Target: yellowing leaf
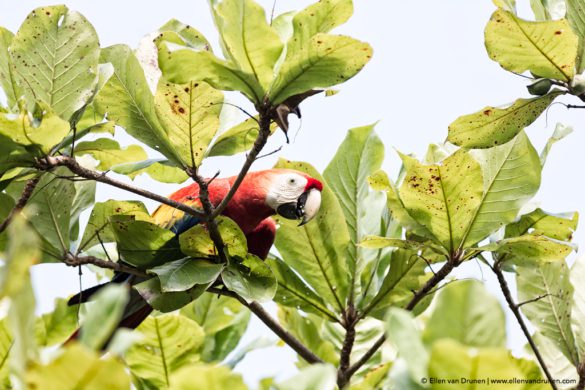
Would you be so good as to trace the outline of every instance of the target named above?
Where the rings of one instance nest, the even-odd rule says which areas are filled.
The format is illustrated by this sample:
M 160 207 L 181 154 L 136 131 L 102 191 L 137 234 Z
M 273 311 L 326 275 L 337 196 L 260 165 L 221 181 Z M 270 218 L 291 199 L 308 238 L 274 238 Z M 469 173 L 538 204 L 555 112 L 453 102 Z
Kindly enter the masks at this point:
M 18 115 L 10 114 L 0 114 L 0 135 L 4 135 L 20 145 L 38 145 L 43 154 L 48 154 L 52 147 L 59 143 L 70 131 L 69 123 L 63 120 L 54 114 L 49 112 L 45 113 L 40 122 L 31 118 L 25 111 Z
M 218 390 L 222 389 L 237 390 L 247 390 L 248 388 L 245 384 L 240 374 L 234 373 L 224 366 L 219 366 L 199 364 L 194 364 L 182 368 L 175 373 L 171 377 L 169 390 L 181 390 L 204 389 L 210 390 L 214 389 Z
M 522 20 L 511 13 L 500 9 L 494 12 L 485 30 L 485 43 L 490 58 L 500 63 L 502 67 L 512 72 L 521 73 L 528 70 L 540 77 L 568 81 L 572 78 L 575 73 L 578 39 L 566 20 L 539 22 L 534 22 Z

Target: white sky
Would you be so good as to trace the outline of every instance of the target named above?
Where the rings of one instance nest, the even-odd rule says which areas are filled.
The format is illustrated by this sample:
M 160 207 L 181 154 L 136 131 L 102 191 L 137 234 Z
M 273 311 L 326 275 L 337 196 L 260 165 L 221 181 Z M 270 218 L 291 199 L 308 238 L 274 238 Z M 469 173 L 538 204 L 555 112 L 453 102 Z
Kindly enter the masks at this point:
M 377 131 L 387 147 L 385 169 L 394 177 L 400 167 L 394 149 L 423 156 L 428 143 L 443 141 L 447 135 L 447 125 L 459 116 L 476 111 L 487 105 L 502 105 L 528 95 L 524 80 L 503 70 L 488 58 L 483 45 L 483 28 L 495 8 L 489 0 L 409 1 L 355 0 L 355 14 L 351 20 L 336 31 L 369 42 L 374 48 L 374 57 L 359 75 L 339 88 L 341 93 L 329 98 L 315 97 L 302 106 L 302 125 L 293 119 L 291 129 L 293 144 L 286 145 L 280 132 L 271 141 L 268 151 L 283 145 L 281 156 L 291 159 L 308 161 L 322 170 L 333 156 L 347 129 L 379 121 Z M 216 36 L 205 0 L 125 1 L 63 0 L 66 5 L 84 14 L 94 24 L 103 47 L 121 42 L 136 47 L 142 36 L 153 31 L 173 17 L 194 26 L 215 43 Z M 543 174 L 542 188 L 535 199 L 545 209 L 552 212 L 585 211 L 583 175 L 581 170 L 585 165 L 585 127 L 582 123 L 583 113 L 577 109 L 569 112 L 561 105 L 554 105 L 548 112 L 548 124 L 543 117 L 530 127 L 528 134 L 539 151 L 559 121 L 574 127 L 575 132 L 553 148 Z M 260 377 L 277 375 L 282 378 L 294 372 L 293 364 L 294 354 L 286 347 L 275 347 L 251 353 L 239 366 L 249 384 L 255 385 Z M 50 308 L 53 297 L 69 295 L 79 289 L 75 270 L 59 265 L 40 266 L 34 273 L 40 307 L 44 312 Z M 49 3 L 36 0 L 7 1 L 0 0 L 0 24 L 14 32 L 32 8 Z M 210 175 L 220 169 L 224 176 L 236 173 L 243 160 L 241 156 L 237 158 L 208 160 L 203 168 Z M 488 286 L 499 296 L 494 280 L 485 270 L 481 276 L 477 264 L 471 262 L 457 272 L 462 276 L 486 277 Z M 140 178 L 135 183 L 157 193 L 166 194 L 177 188 Z M 136 198 L 131 195 L 102 186 L 98 190 L 98 200 Z M 310 4 L 306 0 L 277 0 L 276 14 Z M 509 319 L 510 346 L 518 352 L 525 342 L 514 324 Z M 245 338 L 250 340 L 269 331 L 254 319 Z M 274 164 L 276 157 L 268 157 L 254 165 L 254 169 L 266 168 Z M 582 242 L 585 237 L 582 228 L 576 233 L 576 242 Z M 519 0 L 524 15 L 528 16 L 525 0 Z M 273 2 L 264 0 L 262 4 L 269 10 Z M 567 98 L 574 104 L 580 104 L 576 99 Z M 156 205 L 146 201 L 151 209 Z

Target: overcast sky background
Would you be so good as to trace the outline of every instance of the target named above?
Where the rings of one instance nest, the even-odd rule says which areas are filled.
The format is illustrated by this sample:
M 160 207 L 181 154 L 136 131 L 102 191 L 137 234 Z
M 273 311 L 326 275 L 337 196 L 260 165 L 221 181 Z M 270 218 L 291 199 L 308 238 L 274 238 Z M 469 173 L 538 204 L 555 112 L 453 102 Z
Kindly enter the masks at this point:
M 483 43 L 483 29 L 495 7 L 490 0 L 409 1 L 355 0 L 355 14 L 351 20 L 335 31 L 369 42 L 374 48 L 373 59 L 358 76 L 339 87 L 340 93 L 332 97 L 313 97 L 302 106 L 303 122 L 291 120 L 291 144 L 286 145 L 281 132 L 272 137 L 267 151 L 283 146 L 280 155 L 290 159 L 308 161 L 322 171 L 343 139 L 347 129 L 379 121 L 376 129 L 386 146 L 385 169 L 395 178 L 400 165 L 394 149 L 423 156 L 429 143 L 442 141 L 446 138 L 448 125 L 459 116 L 476 111 L 487 105 L 499 106 L 513 102 L 516 98 L 529 96 L 525 88 L 525 80 L 502 69 L 488 58 Z M 217 38 L 205 0 L 125 1 L 65 0 L 65 4 L 85 15 L 96 28 L 102 47 L 122 42 L 136 48 L 142 36 L 155 30 L 171 18 L 177 18 L 201 31 L 215 44 Z M 585 111 L 574 110 L 569 112 L 561 105 L 553 105 L 551 109 L 529 128 L 528 133 L 538 151 L 542 148 L 558 121 L 573 126 L 576 131 L 565 140 L 555 145 L 543 173 L 542 187 L 535 199 L 545 210 L 553 212 L 585 211 L 583 175 L 585 135 Z M 260 378 L 275 375 L 284 379 L 294 372 L 294 353 L 287 347 L 275 347 L 251 353 L 238 367 L 250 385 L 255 385 Z M 60 265 L 45 265 L 36 268 L 34 274 L 40 311 L 49 311 L 54 297 L 67 296 L 78 290 L 77 271 Z M 14 32 L 32 8 L 52 3 L 35 0 L 5 1 L 0 1 L 0 24 Z M 203 168 L 208 176 L 220 169 L 225 176 L 237 173 L 244 157 L 207 159 Z M 458 270 L 459 275 L 483 278 L 500 299 L 497 283 L 485 269 L 481 274 L 477 263 L 468 263 Z M 157 193 L 166 194 L 176 189 L 177 185 L 164 185 L 140 176 L 134 183 Z M 526 342 L 512 320 L 508 318 L 509 346 L 518 353 Z M 98 201 L 110 199 L 135 199 L 133 195 L 101 185 L 98 189 Z M 300 8 L 312 2 L 304 0 L 277 0 L 276 13 Z M 245 338 L 248 342 L 261 335 L 269 335 L 269 331 L 255 318 Z M 277 160 L 276 156 L 259 160 L 252 169 L 269 168 Z M 529 18 L 528 0 L 519 0 L 520 14 Z M 584 242 L 583 229 L 578 229 L 575 242 Z M 262 4 L 270 11 L 273 2 L 263 0 Z M 86 287 L 92 285 L 91 277 L 83 281 Z M 146 203 L 152 211 L 156 205 L 146 199 Z M 244 101 L 235 97 L 232 101 L 246 105 Z M 580 103 L 575 99 L 567 98 L 565 102 Z

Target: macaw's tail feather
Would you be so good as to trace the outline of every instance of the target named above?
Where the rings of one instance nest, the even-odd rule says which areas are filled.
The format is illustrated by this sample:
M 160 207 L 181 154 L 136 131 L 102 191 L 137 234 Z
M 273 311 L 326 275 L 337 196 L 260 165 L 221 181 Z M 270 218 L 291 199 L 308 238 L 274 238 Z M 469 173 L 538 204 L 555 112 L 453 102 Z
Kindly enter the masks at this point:
M 125 328 L 134 329 L 140 325 L 154 309 L 140 295 L 135 289 L 130 289 L 130 298 L 124 310 L 122 318 L 116 328 Z M 129 287 L 147 279 L 124 273 L 117 273 L 110 282 L 98 285 L 83 291 L 69 299 L 68 304 L 70 306 L 87 302 L 91 296 L 106 286 L 111 283 L 126 283 Z M 66 344 L 79 338 L 81 329 L 77 329 L 64 344 Z M 111 340 L 110 338 L 101 349 L 105 349 Z

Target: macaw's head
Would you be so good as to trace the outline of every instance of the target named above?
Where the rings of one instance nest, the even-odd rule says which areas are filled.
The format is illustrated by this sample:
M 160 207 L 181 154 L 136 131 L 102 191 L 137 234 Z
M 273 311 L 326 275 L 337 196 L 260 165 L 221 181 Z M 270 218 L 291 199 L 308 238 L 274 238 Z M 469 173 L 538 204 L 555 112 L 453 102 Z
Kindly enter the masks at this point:
M 321 182 L 305 173 L 293 170 L 283 169 L 270 169 L 272 170 L 261 171 L 253 173 L 259 175 L 255 181 L 262 189 L 264 193 L 264 202 L 269 207 L 277 214 L 285 218 L 295 220 L 300 220 L 300 226 L 306 224 L 314 218 L 319 210 L 321 202 L 321 193 L 323 186 Z

